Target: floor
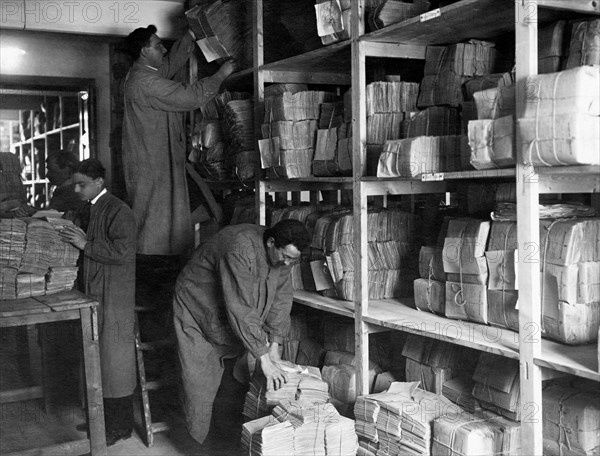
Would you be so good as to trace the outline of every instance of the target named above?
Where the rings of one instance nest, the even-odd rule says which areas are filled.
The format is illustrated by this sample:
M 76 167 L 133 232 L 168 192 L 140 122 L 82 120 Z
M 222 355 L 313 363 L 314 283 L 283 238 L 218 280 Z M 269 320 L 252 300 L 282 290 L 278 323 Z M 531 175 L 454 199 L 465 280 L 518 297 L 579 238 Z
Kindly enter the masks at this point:
M 10 403 L 0 405 L 0 455 L 22 450 L 56 444 L 85 437 L 85 432 L 77 431 L 76 426 L 85 422 L 82 406 L 80 379 L 80 367 L 76 348 L 73 344 L 75 328 L 62 327 L 50 339 L 59 347 L 57 352 L 45 353 L 45 360 L 50 359 L 60 371 L 54 376 L 60 381 L 46 385 L 47 401 L 40 399 Z M 154 446 L 146 447 L 140 411 L 141 400 L 139 395 L 135 396 L 136 427 L 131 438 L 120 441 L 108 448 L 108 456 L 135 456 L 139 455 L 160 456 L 235 456 L 245 454 L 239 446 L 242 417 L 241 413 L 246 389 L 230 376 L 231 365 L 227 365 L 225 375 L 215 401 L 210 433 L 203 445 L 198 444 L 187 432 L 176 386 L 159 392 L 152 392 L 150 402 L 153 421 L 168 421 L 170 430 L 154 434 Z M 179 265 L 158 263 L 152 258 L 139 264 L 138 271 L 136 306 L 159 308 L 153 315 L 140 313 L 140 330 L 145 341 L 169 336 L 170 312 L 170 296 Z M 23 353 L 22 348 L 27 340 L 27 335 L 14 328 L 2 331 L 0 347 L 0 390 L 37 385 L 41 369 L 39 362 L 29 360 L 28 353 Z M 176 372 L 176 354 L 172 351 L 160 354 L 157 358 L 146 358 L 146 369 L 149 380 L 165 371 Z M 33 354 L 41 359 L 39 347 L 34 347 Z M 50 338 L 46 333 L 38 333 L 38 337 Z

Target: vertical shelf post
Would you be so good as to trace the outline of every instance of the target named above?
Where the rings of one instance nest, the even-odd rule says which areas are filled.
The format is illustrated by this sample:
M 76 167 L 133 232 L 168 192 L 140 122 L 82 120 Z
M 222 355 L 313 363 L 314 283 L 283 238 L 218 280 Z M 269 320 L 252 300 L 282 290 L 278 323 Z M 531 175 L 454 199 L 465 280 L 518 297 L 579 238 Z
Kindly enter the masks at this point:
M 369 394 L 369 337 L 367 325 L 363 322 L 363 317 L 368 311 L 368 298 L 369 294 L 368 275 L 367 211 L 367 196 L 362 186 L 362 178 L 365 174 L 366 166 L 366 95 L 365 91 L 366 83 L 366 56 L 363 44 L 359 41 L 359 37 L 364 34 L 364 0 L 352 2 L 351 9 L 351 56 L 352 86 L 352 135 L 353 193 L 354 237 L 355 254 L 354 261 L 355 269 L 354 280 L 355 334 L 355 350 L 358 361 L 358 369 L 356 379 L 356 390 L 359 395 Z
M 264 116 L 264 74 L 260 68 L 264 63 L 264 34 L 263 0 L 253 0 L 252 5 L 253 47 L 254 112 L 255 126 L 255 142 L 256 161 L 255 192 L 255 205 L 258 209 L 257 218 L 257 224 L 266 225 L 266 201 L 265 186 L 260 177 L 260 153 L 258 147 L 258 140 L 261 136 L 261 120 Z
M 534 359 L 541 355 L 541 309 L 540 256 L 539 221 L 539 191 L 534 167 L 523 163 L 524 151 L 517 148 L 516 184 L 517 188 L 517 228 L 519 249 L 518 254 L 518 283 L 527 285 L 519 288 L 519 321 L 520 385 L 522 420 L 522 435 L 521 448 L 522 454 L 533 455 L 543 455 L 542 402 L 542 369 L 534 364 Z M 515 35 L 516 77 L 517 88 L 516 97 L 516 118 L 522 117 L 527 101 L 527 91 L 536 89 L 527 87 L 526 80 L 528 76 L 537 74 L 538 55 L 537 50 L 537 0 L 515 1 Z M 517 145 L 521 144 L 518 128 L 515 128 Z

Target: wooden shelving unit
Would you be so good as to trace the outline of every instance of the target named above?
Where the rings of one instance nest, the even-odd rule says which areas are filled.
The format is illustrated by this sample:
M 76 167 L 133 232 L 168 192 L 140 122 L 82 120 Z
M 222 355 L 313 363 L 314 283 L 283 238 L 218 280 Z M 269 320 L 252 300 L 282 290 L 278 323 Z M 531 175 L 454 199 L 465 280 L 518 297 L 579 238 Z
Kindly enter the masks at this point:
M 46 159 L 50 152 L 65 149 L 69 150 L 81 160 L 90 157 L 89 144 L 89 117 L 87 113 L 87 98 L 79 92 L 54 92 L 44 91 L 44 103 L 45 113 L 40 109 L 35 110 L 31 109 L 19 111 L 20 141 L 11 144 L 11 152 L 17 154 L 23 167 L 23 180 L 27 190 L 28 204 L 41 208 L 45 207 L 50 199 L 50 184 L 46 176 Z M 34 124 L 36 118 L 40 120 L 36 131 Z
M 366 176 L 366 77 L 367 59 L 373 57 L 424 60 L 427 45 L 450 44 L 469 39 L 493 39 L 501 37 L 515 44 L 517 89 L 516 118 L 523 108 L 526 77 L 537 73 L 537 25 L 561 19 L 600 14 L 600 3 L 587 0 L 529 0 L 525 2 L 509 0 L 465 0 L 368 34 L 364 33 L 364 0 L 352 1 L 351 39 L 298 56 L 263 65 L 263 30 L 261 16 L 263 0 L 254 0 L 255 67 L 253 71 L 257 104 L 257 119 L 263 118 L 260 104 L 264 99 L 264 84 L 289 82 L 341 85 L 350 83 L 352 90 L 353 134 L 353 174 L 351 178 L 320 178 L 281 180 L 261 180 L 257 182 L 256 195 L 259 221 L 264 224 L 266 212 L 265 193 L 311 191 L 311 201 L 316 202 L 318 190 L 352 190 L 354 215 L 355 277 L 354 302 L 340 301 L 304 291 L 296 291 L 294 299 L 299 304 L 354 319 L 356 354 L 358 359 L 357 391 L 367 394 L 369 335 L 384 328 L 438 338 L 459 345 L 519 360 L 521 368 L 521 407 L 536 406 L 536 419 L 522 421 L 522 448 L 523 455 L 541 455 L 543 439 L 541 412 L 543 379 L 567 373 L 600 382 L 597 345 L 569 346 L 541 338 L 541 310 L 539 262 L 519 263 L 518 282 L 530 285 L 519 290 L 519 332 L 474 323 L 453 320 L 416 310 L 410 300 L 369 300 L 367 285 L 368 250 L 367 235 L 367 198 L 372 196 L 430 194 L 444 193 L 454 182 L 477 180 L 517 182 L 517 211 L 520 258 L 525 258 L 525 247 L 533 242 L 539 244 L 539 195 L 545 193 L 600 193 L 600 166 L 584 166 L 540 169 L 519 164 L 513 169 L 428 174 L 419 179 L 383 179 Z

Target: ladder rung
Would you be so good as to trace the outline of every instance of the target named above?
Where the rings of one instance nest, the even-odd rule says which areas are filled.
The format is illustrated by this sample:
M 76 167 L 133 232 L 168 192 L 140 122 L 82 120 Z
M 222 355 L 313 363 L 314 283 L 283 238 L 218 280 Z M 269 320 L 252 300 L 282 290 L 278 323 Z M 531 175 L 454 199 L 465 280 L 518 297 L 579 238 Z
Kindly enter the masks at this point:
M 152 423 L 151 428 L 151 432 L 154 433 L 162 432 L 170 429 L 170 425 L 166 422 L 158 422 L 156 423 Z

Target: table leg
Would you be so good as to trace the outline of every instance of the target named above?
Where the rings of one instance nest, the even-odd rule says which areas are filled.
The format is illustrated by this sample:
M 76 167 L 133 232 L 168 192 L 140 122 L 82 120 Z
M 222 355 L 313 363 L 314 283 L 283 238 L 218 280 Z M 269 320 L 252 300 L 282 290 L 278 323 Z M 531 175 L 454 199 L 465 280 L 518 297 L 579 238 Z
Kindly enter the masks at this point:
M 103 407 L 103 400 L 100 361 L 97 314 L 96 308 L 85 307 L 80 309 L 82 332 L 83 352 L 87 403 L 86 408 L 90 434 L 91 456 L 105 456 L 107 453 L 106 446 L 105 427 Z

